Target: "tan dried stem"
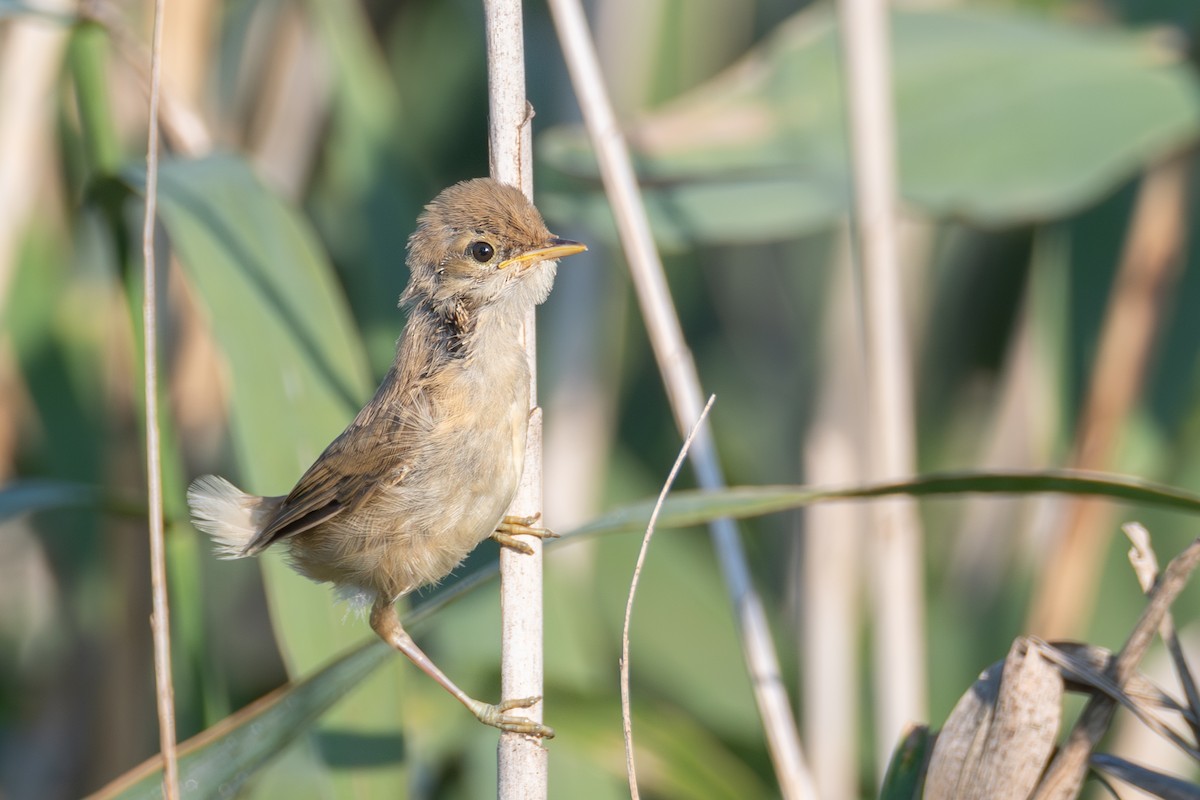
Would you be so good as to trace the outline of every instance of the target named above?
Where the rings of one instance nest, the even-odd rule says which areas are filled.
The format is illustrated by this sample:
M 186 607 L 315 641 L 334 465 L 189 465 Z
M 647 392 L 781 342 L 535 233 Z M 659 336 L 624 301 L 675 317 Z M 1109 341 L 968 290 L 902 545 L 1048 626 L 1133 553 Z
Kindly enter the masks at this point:
M 618 125 L 600 68 L 596 51 L 580 0 L 550 0 L 549 5 L 572 83 L 592 145 L 596 151 L 603 184 L 613 209 L 618 231 L 655 356 L 679 431 L 688 431 L 699 418 L 704 402 L 698 375 L 671 299 L 637 184 L 625 138 Z M 750 678 L 782 795 L 786 798 L 816 797 L 803 752 L 760 594 L 753 587 L 745 553 L 735 525 L 729 518 L 711 521 L 710 532 L 731 600 Z M 724 479 L 708 425 L 702 427 L 691 449 L 691 461 L 700 486 L 709 490 L 724 487 Z
M 1177 634 L 1172 614 L 1166 612 L 1158 631 L 1166 646 L 1174 664 L 1185 698 L 1193 716 L 1189 721 L 1196 742 L 1200 744 L 1200 693 Z M 1152 547 L 1148 530 L 1139 523 L 1134 522 L 1123 525 L 1122 529 L 1133 545 L 1129 553 L 1129 559 L 1144 593 L 1149 593 L 1157 580 L 1159 569 L 1157 557 Z
M 1179 156 L 1150 167 L 1139 189 L 1118 273 L 1113 285 L 1076 438 L 1072 468 L 1088 470 L 1110 469 L 1118 447 L 1120 434 L 1142 390 L 1154 343 L 1178 274 L 1187 233 L 1189 157 Z M 1109 522 L 1111 503 L 1097 498 L 1080 497 L 1069 500 L 1065 533 L 1048 555 L 1031 608 L 1029 629 L 1046 639 L 1076 637 L 1095 596 L 1102 558 L 1111 536 Z
M 1169 741 L 1194 760 L 1200 759 L 1200 752 L 1170 726 L 1162 716 L 1163 711 L 1177 713 L 1191 723 L 1190 715 L 1140 673 L 1132 673 L 1124 686 L 1118 686 L 1108 674 L 1114 657 L 1102 648 L 1071 642 L 1045 643 L 1037 639 L 1043 656 L 1058 668 L 1071 689 L 1081 689 L 1089 694 L 1101 693 L 1124 707 L 1153 733 Z
M 895 130 L 886 3 L 881 0 L 839 0 L 839 16 L 847 84 L 847 104 L 854 183 L 853 222 L 858 261 L 867 378 L 869 463 L 875 480 L 895 479 L 914 473 L 915 441 L 911 363 L 905 319 L 897 231 L 898 203 Z M 903 497 L 874 504 L 875 528 L 871 554 L 876 576 L 873 594 L 874 674 L 876 713 L 876 749 L 881 776 L 892 748 L 909 722 L 927 717 L 923 582 L 922 533 L 914 502 Z
M 151 88 L 156 84 L 152 68 L 147 70 L 147 63 L 153 63 L 153 52 L 148 53 L 143 45 L 126 27 L 122 12 L 107 0 L 88 0 L 81 4 L 78 12 L 81 19 L 100 25 L 108 32 L 118 53 L 133 70 L 149 94 L 157 91 L 158 99 L 154 102 L 159 111 L 156 126 L 174 150 L 197 158 L 212 150 L 212 136 L 198 111 L 185 100 L 162 87 L 161 76 L 157 79 L 157 89 Z
M 1107 731 L 1118 703 L 1107 696 L 1095 696 L 1088 702 L 1062 747 L 1050 765 L 1037 791 L 1032 796 L 1033 800 L 1067 800 L 1077 795 L 1087 772 L 1089 756 Z M 1200 539 L 1196 539 L 1168 565 L 1148 595 L 1148 603 L 1126 643 L 1109 668 L 1109 677 L 1115 686 L 1123 689 L 1148 649 L 1170 606 L 1177 598 L 1200 561 Z
M 159 98 L 161 79 L 161 57 L 165 0 L 155 0 L 151 54 L 146 184 L 146 202 L 142 238 L 143 260 L 143 327 L 146 441 L 151 573 L 153 611 L 151 621 L 152 626 L 160 749 L 164 763 L 163 793 L 167 800 L 178 800 L 179 783 L 170 643 L 169 611 L 165 555 L 161 454 L 158 417 L 157 324 L 157 289 L 154 241 L 157 195 Z
M 532 167 L 531 110 L 526 99 L 523 44 L 522 6 L 520 0 L 484 0 L 489 92 L 489 153 L 492 178 L 519 188 L 532 198 Z M 538 538 L 525 537 L 534 554 L 528 555 L 503 547 L 500 554 L 501 584 L 500 596 L 502 635 L 501 670 L 502 700 L 543 695 L 542 543 Z M 498 797 L 543 800 L 548 794 L 548 752 L 538 739 L 518 733 L 502 732 L 498 746 Z M 523 335 L 530 372 L 530 418 L 524 472 L 509 514 L 533 518 L 542 512 L 542 416 L 537 404 L 535 316 L 532 308 L 524 321 Z M 543 716 L 542 702 L 527 709 L 513 710 L 541 723 Z
M 804 510 L 803 536 L 797 538 L 796 592 L 802 593 L 797 652 L 802 668 L 802 731 L 820 798 L 854 797 L 859 791 L 861 645 L 865 559 L 870 507 L 864 504 L 817 504 Z M 825 303 L 825 319 L 820 339 L 827 343 L 814 418 L 805 434 L 803 443 L 804 475 L 815 485 L 852 485 L 864 483 L 866 445 L 862 422 L 866 399 L 862 360 L 849 354 L 861 352 L 860 327 L 855 303 L 848 228 L 843 225 L 838 228 L 834 275 Z

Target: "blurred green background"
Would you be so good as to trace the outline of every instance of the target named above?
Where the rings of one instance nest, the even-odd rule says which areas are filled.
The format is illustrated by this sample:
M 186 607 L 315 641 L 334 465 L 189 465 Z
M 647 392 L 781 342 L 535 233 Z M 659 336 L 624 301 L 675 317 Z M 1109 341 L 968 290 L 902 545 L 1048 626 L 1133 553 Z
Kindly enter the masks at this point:
M 166 507 L 179 738 L 189 737 L 369 638 L 369 628 L 270 555 L 262 562 L 217 562 L 186 520 L 183 492 L 193 476 L 219 471 L 254 493 L 282 494 L 367 397 L 394 355 L 405 241 L 423 204 L 450 182 L 487 173 L 483 10 L 468 0 L 373 2 L 173 0 L 167 5 L 161 222 Z M 914 361 L 919 470 L 1087 466 L 1200 488 L 1199 264 L 1192 242 L 1200 89 L 1195 60 L 1200 7 L 1191 0 L 996 0 L 897 10 L 892 23 L 904 219 L 902 256 Z M 87 21 L 20 2 L 0 2 L 0 472 L 0 799 L 65 798 L 93 792 L 158 751 L 150 646 L 139 330 L 147 4 L 98 3 Z M 739 0 L 595 0 L 588 8 L 615 102 L 634 144 L 671 288 L 706 391 L 717 395 L 712 421 L 731 485 L 830 483 L 812 441 L 821 433 L 862 434 L 853 387 L 858 353 L 846 226 L 850 181 L 838 45 L 831 5 Z M 529 97 L 536 110 L 537 199 L 554 233 L 589 242 L 591 253 L 566 262 L 539 319 L 541 401 L 546 411 L 546 523 L 561 532 L 658 489 L 680 445 L 626 274 L 546 8 L 530 2 L 525 17 Z M 1024 631 L 1069 635 L 1117 649 L 1142 607 L 1115 533 L 1133 515 L 1148 525 L 1164 562 L 1196 534 L 1193 520 L 1174 513 L 1118 507 L 1086 520 L 1064 499 L 924 501 L 928 642 L 929 721 L 938 726 L 962 691 Z M 705 535 L 665 531 L 652 546 L 633 625 L 633 692 L 643 792 L 648 797 L 772 797 L 778 794 L 717 566 Z M 260 771 L 202 787 L 195 796 L 479 798 L 495 794 L 495 736 L 396 656 Z M 621 615 L 640 535 L 615 535 L 552 549 L 546 566 L 546 718 L 559 732 L 551 747 L 551 796 L 587 799 L 625 796 L 617 683 Z M 814 652 L 800 644 L 826 606 L 808 587 L 816 531 L 859 548 L 843 589 L 857 599 L 868 582 L 862 517 L 828 527 L 798 512 L 746 521 L 742 530 L 809 745 L 849 748 L 850 767 L 816 757 L 834 796 L 872 795 L 880 749 L 872 737 L 866 617 L 852 608 L 849 636 L 861 664 L 840 690 L 852 698 L 839 721 L 806 717 Z M 496 583 L 474 589 L 413 632 L 449 675 L 476 698 L 499 695 Z M 1065 591 L 1079 607 L 1059 618 L 1038 605 Z M 1195 589 L 1175 609 L 1182 629 L 1195 622 Z M 496 557 L 489 542 L 447 584 Z

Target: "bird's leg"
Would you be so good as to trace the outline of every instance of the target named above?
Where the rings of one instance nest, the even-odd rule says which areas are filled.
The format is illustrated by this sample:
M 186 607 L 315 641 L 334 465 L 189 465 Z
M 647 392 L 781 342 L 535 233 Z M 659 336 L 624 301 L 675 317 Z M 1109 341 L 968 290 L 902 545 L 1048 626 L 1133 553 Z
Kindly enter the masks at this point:
M 550 538 L 558 538 L 559 535 L 545 528 L 531 527 L 540 517 L 540 513 L 528 517 L 505 516 L 491 535 L 492 539 L 502 546 L 508 547 L 526 555 L 533 555 L 533 550 L 528 544 L 520 541 L 514 537 L 521 535 L 533 536 L 543 540 Z
M 373 606 L 370 616 L 371 627 L 384 641 L 403 654 L 419 668 L 438 683 L 472 712 L 482 723 L 504 730 L 550 739 L 555 735 L 552 728 L 527 718 L 505 713 L 515 708 L 528 708 L 541 700 L 541 696 L 508 700 L 495 704 L 489 704 L 473 699 L 455 685 L 416 644 L 403 628 L 393 603 L 380 598 Z

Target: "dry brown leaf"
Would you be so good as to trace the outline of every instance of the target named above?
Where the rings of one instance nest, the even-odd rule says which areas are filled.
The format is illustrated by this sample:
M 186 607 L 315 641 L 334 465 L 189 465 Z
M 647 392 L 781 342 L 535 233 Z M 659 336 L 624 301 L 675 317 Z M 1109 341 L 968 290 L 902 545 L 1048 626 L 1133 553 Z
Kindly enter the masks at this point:
M 1055 745 L 1060 721 L 1063 684 L 1057 668 L 1042 656 L 1040 642 L 1026 637 L 1016 639 L 1006 660 L 987 669 L 968 693 L 960 699 L 936 742 L 926 783 L 926 798 L 933 800 L 1024 800 L 1036 785 Z

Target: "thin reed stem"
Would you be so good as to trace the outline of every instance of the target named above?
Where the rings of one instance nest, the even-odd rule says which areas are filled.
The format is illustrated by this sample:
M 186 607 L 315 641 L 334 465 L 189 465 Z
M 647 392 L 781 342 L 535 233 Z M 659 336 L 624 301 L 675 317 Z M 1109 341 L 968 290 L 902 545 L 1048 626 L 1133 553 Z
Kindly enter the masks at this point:
M 632 577 L 625 612 L 622 637 L 622 654 L 620 662 L 620 686 L 627 775 L 632 799 L 637 800 L 640 796 L 637 783 L 633 741 L 630 687 L 630 632 L 634 600 L 657 520 L 668 493 L 675 481 L 696 435 L 707 416 L 715 400 L 715 394 L 709 398 L 696 423 L 687 435 L 657 499 L 645 532 Z
M 163 793 L 166 800 L 178 800 L 179 784 L 170 644 L 170 627 L 165 555 L 161 452 L 158 417 L 157 324 L 157 288 L 154 240 L 156 213 L 159 142 L 157 125 L 161 84 L 161 52 L 165 0 L 155 0 L 151 56 L 145 209 L 142 239 L 143 257 L 143 322 L 145 410 L 151 575 L 153 600 L 152 627 L 160 748 L 164 764 Z
M 868 478 L 887 481 L 914 473 L 915 441 L 911 363 L 904 313 L 897 235 L 897 176 L 887 12 L 885 0 L 840 0 L 839 7 L 854 178 L 853 230 L 858 272 L 866 374 L 868 463 L 873 471 Z M 922 532 L 913 501 L 899 498 L 874 504 L 873 545 L 867 548 L 874 567 L 872 629 L 874 636 L 874 668 L 877 764 L 882 778 L 891 750 L 910 721 L 927 718 L 922 543 Z
M 521 0 L 484 0 L 489 88 L 489 152 L 492 178 L 519 188 L 532 198 L 532 162 L 531 115 L 525 93 L 522 11 Z M 501 668 L 502 700 L 543 695 L 542 543 L 539 539 L 525 537 L 535 554 L 526 555 L 501 547 L 501 615 L 502 637 Z M 548 794 L 548 752 L 538 739 L 517 733 L 503 732 L 498 745 L 498 797 L 543 800 Z M 522 517 L 536 517 L 542 512 L 542 413 L 537 404 L 535 316 L 532 308 L 524 321 L 523 336 L 530 372 L 530 416 L 524 472 L 509 514 Z M 544 705 L 539 703 L 527 709 L 515 709 L 508 713 L 523 713 L 541 723 Z
M 588 135 L 596 152 L 604 186 L 613 208 L 619 234 L 650 339 L 680 433 L 688 431 L 700 417 L 704 395 L 671 298 L 638 188 L 626 143 L 617 123 L 580 1 L 576 0 L 550 0 L 549 4 L 574 90 L 580 105 Z M 783 797 L 788 798 L 812 798 L 816 795 L 802 754 L 799 736 L 760 595 L 752 585 L 749 568 L 736 526 L 729 518 L 710 522 L 710 531 L 733 607 L 750 678 Z M 724 487 L 724 480 L 710 427 L 702 425 L 689 455 L 700 486 L 710 489 Z

